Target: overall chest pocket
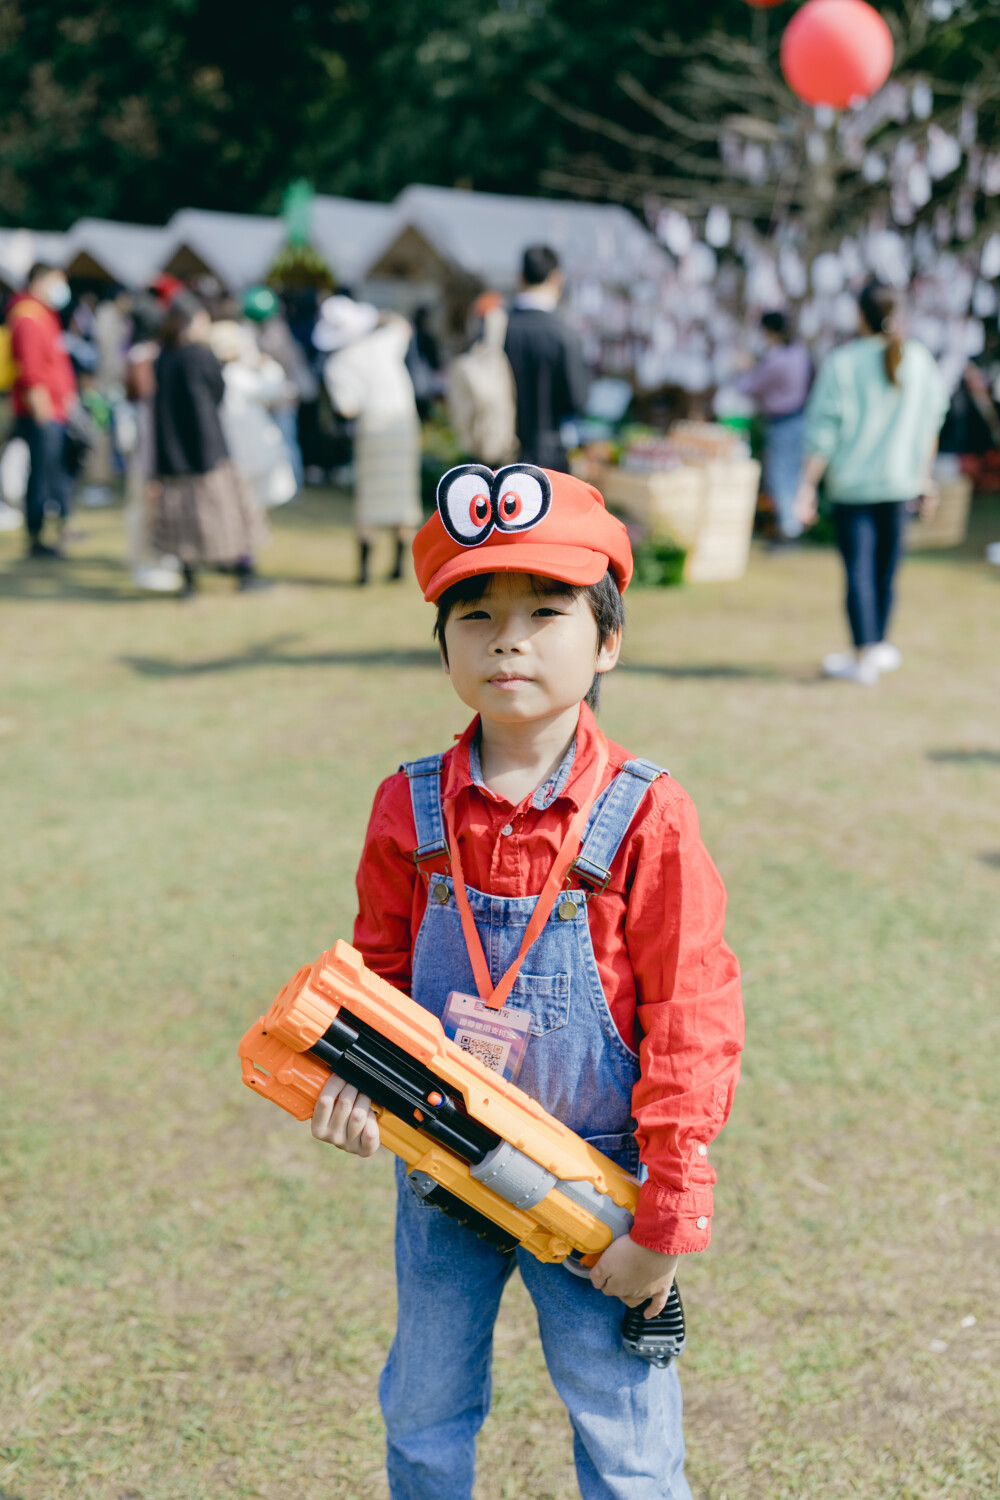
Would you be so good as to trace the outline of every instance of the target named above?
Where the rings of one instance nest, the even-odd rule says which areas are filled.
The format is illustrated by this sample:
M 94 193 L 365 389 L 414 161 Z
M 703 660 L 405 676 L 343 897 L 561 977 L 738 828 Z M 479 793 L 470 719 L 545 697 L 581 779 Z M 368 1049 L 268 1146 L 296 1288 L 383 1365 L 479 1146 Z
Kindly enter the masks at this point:
M 508 1002 L 513 1006 L 530 1012 L 532 1018 L 531 1036 L 538 1037 L 566 1026 L 569 1020 L 570 994 L 570 974 L 565 972 L 548 975 L 533 975 L 522 972 L 517 977 Z

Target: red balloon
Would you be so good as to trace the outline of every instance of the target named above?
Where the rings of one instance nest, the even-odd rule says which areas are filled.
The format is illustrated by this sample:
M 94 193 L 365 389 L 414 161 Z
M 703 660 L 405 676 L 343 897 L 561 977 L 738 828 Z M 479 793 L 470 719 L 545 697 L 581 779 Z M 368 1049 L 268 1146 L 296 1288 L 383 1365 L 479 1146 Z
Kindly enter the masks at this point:
M 883 17 L 864 0 L 807 0 L 785 28 L 780 53 L 782 71 L 791 90 L 805 103 L 843 108 L 878 91 L 888 78 L 893 62 L 892 35 Z

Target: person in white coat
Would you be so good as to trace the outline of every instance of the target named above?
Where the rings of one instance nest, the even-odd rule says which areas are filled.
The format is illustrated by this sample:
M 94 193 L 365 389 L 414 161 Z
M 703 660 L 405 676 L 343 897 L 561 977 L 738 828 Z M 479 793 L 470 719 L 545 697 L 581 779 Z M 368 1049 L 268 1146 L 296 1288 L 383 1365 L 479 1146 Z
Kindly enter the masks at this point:
M 368 583 L 370 552 L 377 529 L 392 528 L 396 539 L 395 565 L 390 578 L 401 579 L 413 534 L 422 521 L 420 490 L 420 427 L 413 385 L 405 361 L 412 334 L 409 322 L 394 313 L 380 314 L 374 306 L 337 295 L 324 301 L 312 340 L 318 349 L 330 353 L 323 376 L 333 406 L 344 418 L 355 419 L 355 522 L 359 552 L 358 584 Z
M 288 380 L 279 362 L 260 353 L 252 327 L 223 319 L 211 325 L 209 344 L 222 366 L 226 392 L 220 409 L 221 425 L 233 463 L 263 507 L 270 508 L 289 502 L 299 491 L 281 430 L 270 408 L 286 396 Z

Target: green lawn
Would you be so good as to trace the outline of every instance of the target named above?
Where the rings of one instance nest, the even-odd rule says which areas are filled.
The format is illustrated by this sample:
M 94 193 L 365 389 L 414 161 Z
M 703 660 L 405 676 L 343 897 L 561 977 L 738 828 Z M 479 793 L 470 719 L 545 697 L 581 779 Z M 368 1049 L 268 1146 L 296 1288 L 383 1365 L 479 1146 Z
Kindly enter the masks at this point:
M 62 567 L 21 562 L 19 538 L 0 537 L 0 783 L 3 799 L 3 1137 L 0 1158 L 0 1500 L 349 1500 L 385 1495 L 375 1382 L 393 1324 L 390 1160 L 361 1164 L 313 1142 L 308 1130 L 241 1087 L 236 1041 L 293 970 L 352 929 L 354 868 L 374 787 L 402 758 L 445 746 L 465 721 L 430 648 L 431 613 L 412 584 L 355 590 L 343 505 L 317 495 L 279 518 L 263 568 L 282 581 L 269 595 L 233 596 L 231 581 L 213 578 L 195 603 L 136 597 L 123 570 L 120 513 L 81 516 L 87 537 Z M 693 794 L 730 894 L 729 936 L 745 967 L 749 1040 L 733 1120 L 712 1152 L 720 1174 L 713 1249 L 681 1267 L 691 1340 L 683 1361 L 691 1483 L 697 1499 L 976 1500 L 1000 1494 L 1000 1213 L 997 1176 L 1000 907 L 999 571 L 981 563 L 983 541 L 1000 535 L 1000 507 L 981 506 L 969 547 L 907 564 L 897 634 L 906 667 L 873 691 L 818 680 L 815 662 L 843 639 L 837 559 L 821 550 L 755 558 L 741 583 L 634 594 L 625 664 L 605 690 L 604 727 L 636 752 L 665 762 Z M 562 1500 L 575 1494 L 567 1423 L 547 1381 L 526 1295 L 513 1284 L 497 1332 L 496 1404 L 482 1436 L 478 1500 Z

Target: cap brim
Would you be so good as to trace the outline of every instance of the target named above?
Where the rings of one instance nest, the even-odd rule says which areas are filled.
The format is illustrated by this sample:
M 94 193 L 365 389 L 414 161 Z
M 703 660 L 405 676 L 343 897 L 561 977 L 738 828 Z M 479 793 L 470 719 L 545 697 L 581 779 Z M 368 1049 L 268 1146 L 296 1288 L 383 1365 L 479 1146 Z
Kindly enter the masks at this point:
M 480 546 L 450 559 L 432 575 L 424 595 L 427 602 L 436 602 L 446 589 L 463 579 L 482 574 L 501 572 L 516 572 L 552 578 L 577 586 L 586 586 L 598 583 L 610 568 L 607 554 L 580 547 L 507 542 L 499 546 Z

